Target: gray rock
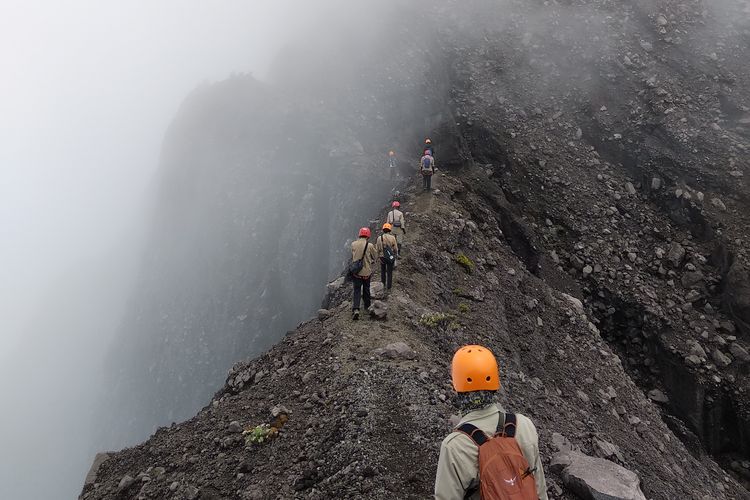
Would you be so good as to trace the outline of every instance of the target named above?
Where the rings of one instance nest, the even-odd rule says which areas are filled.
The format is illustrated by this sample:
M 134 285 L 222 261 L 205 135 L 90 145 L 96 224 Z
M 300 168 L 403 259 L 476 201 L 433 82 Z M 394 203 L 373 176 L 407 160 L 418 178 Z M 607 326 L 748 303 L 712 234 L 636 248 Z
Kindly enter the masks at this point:
M 370 316 L 376 319 L 384 319 L 387 317 L 388 307 L 385 303 L 379 300 L 372 301 L 373 302 L 368 310 L 370 314 Z
M 329 291 L 335 291 L 341 288 L 345 283 L 345 277 L 342 276 L 331 282 L 327 284 L 327 287 Z
M 132 485 L 135 481 L 135 479 L 129 475 L 124 475 L 126 476 L 123 476 L 118 485 L 118 491 L 122 491 L 126 489 Z
M 373 299 L 383 299 L 385 295 L 385 290 L 384 286 L 381 281 L 372 281 L 370 287 L 370 292 Z
M 663 27 L 667 25 L 668 24 L 668 20 L 667 19 L 664 15 L 661 14 L 657 16 L 656 22 L 658 26 Z
M 179 482 L 175 481 L 173 481 L 169 486 L 169 490 L 172 491 L 176 491 L 179 486 Z
M 585 311 L 582 302 L 578 299 L 568 294 L 562 292 L 562 296 L 572 304 L 579 314 L 583 314 Z
M 680 268 L 686 256 L 686 251 L 684 247 L 680 244 L 675 242 L 671 246 L 667 254 L 667 260 L 671 263 L 674 268 Z
M 652 52 L 653 50 L 653 45 L 649 42 L 645 41 L 641 41 L 640 44 L 644 51 L 648 52 Z
M 231 421 L 228 427 L 228 431 L 231 433 L 241 433 L 243 430 L 241 424 L 237 421 Z
M 331 311 L 327 309 L 319 309 L 318 312 L 318 318 L 321 322 L 322 321 L 328 318 L 332 315 Z
M 316 373 L 312 371 L 308 371 L 303 375 L 302 380 L 303 383 L 308 383 L 312 378 L 315 374 Z
M 189 486 L 185 488 L 185 497 L 189 500 L 194 500 L 198 498 L 200 491 L 199 489 L 193 486 Z
M 721 199 L 717 198 L 712 198 L 711 200 L 711 204 L 718 209 L 722 211 L 726 211 L 727 209 L 726 205 L 724 203 Z
M 625 185 L 626 192 L 630 195 L 635 195 L 637 192 L 634 186 L 631 182 L 627 182 Z
M 686 363 L 693 366 L 699 366 L 701 363 L 701 359 L 698 357 L 694 355 L 690 355 L 685 358 Z
M 257 372 L 254 377 L 254 382 L 255 384 L 259 383 L 259 381 L 263 379 L 263 378 L 267 373 L 266 371 L 262 370 L 261 370 Z
M 588 277 L 589 276 L 593 273 L 593 269 L 592 266 L 588 265 L 587 265 L 583 268 L 582 272 L 584 277 Z
M 653 401 L 657 403 L 663 404 L 665 405 L 669 403 L 669 399 L 668 396 L 658 389 L 652 389 L 648 394 L 648 398 Z
M 559 453 L 553 456 L 550 468 L 554 472 L 560 473 L 565 486 L 581 498 L 599 500 L 647 500 L 640 488 L 640 480 L 636 474 L 612 462 L 603 459 L 590 457 L 581 453 L 572 451 Z
M 86 476 L 84 486 L 95 484 L 99 468 L 104 462 L 110 458 L 110 455 L 106 453 L 97 453 L 91 466 Z
M 707 354 L 706 352 L 701 345 L 697 342 L 693 341 L 693 342 L 689 344 L 690 348 L 690 354 L 696 356 L 700 358 L 707 358 Z
M 653 190 L 658 190 L 662 187 L 662 182 L 660 178 L 654 177 L 653 179 L 652 177 L 651 188 Z
M 732 363 L 732 359 L 728 356 L 723 353 L 718 349 L 715 349 L 712 353 L 712 358 L 714 362 L 718 366 L 723 368 L 728 366 Z
M 389 344 L 382 348 L 379 348 L 374 351 L 374 354 L 391 359 L 402 359 L 411 360 L 416 358 L 416 354 L 405 342 L 397 342 Z
M 617 458 L 620 462 L 624 462 L 624 458 L 618 446 L 615 445 L 607 441 L 595 438 L 594 443 L 597 456 L 608 459 Z
M 691 288 L 698 285 L 702 284 L 705 278 L 702 272 L 698 271 L 684 273 L 681 280 L 682 285 L 686 288 Z
M 732 343 L 729 348 L 731 355 L 737 360 L 744 363 L 750 362 L 750 354 L 742 347 L 736 343 Z

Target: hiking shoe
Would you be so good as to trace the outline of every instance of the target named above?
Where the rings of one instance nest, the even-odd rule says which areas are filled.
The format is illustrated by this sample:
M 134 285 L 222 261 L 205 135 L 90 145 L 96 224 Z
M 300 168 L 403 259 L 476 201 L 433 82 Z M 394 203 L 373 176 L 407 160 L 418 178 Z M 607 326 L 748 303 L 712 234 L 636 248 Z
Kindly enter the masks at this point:
M 359 320 L 360 312 L 359 310 L 354 310 L 352 315 L 352 319 L 356 321 L 357 320 Z

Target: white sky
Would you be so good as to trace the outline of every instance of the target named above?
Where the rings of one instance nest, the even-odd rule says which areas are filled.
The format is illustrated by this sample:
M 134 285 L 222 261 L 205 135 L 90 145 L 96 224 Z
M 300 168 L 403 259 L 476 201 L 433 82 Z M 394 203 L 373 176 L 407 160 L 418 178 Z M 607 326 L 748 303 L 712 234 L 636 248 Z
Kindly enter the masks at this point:
M 1 0 L 0 17 L 0 359 L 16 341 L 41 298 L 59 274 L 120 244 L 143 202 L 143 194 L 155 169 L 162 136 L 182 99 L 201 82 L 222 80 L 234 72 L 252 71 L 261 77 L 289 30 L 294 30 L 286 15 L 293 9 L 295 23 L 304 22 L 298 8 L 290 9 L 290 1 L 105 0 L 47 1 Z

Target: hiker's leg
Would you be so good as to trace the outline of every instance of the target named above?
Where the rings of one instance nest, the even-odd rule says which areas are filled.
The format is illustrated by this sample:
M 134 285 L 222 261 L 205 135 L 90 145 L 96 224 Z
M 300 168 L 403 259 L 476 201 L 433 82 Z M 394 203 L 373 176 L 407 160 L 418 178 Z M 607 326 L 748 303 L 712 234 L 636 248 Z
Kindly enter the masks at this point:
M 363 294 L 363 300 L 365 309 L 369 309 L 371 304 L 370 283 L 370 279 L 362 280 Z
M 354 289 L 353 300 L 353 311 L 356 311 L 360 309 L 361 294 L 362 286 L 362 280 L 356 277 L 353 277 L 353 285 Z
M 392 286 L 392 280 L 394 265 L 392 264 L 387 264 L 387 289 L 390 290 Z
M 386 281 L 387 271 L 387 265 L 385 262 L 381 261 L 381 281 L 385 287 L 387 285 Z

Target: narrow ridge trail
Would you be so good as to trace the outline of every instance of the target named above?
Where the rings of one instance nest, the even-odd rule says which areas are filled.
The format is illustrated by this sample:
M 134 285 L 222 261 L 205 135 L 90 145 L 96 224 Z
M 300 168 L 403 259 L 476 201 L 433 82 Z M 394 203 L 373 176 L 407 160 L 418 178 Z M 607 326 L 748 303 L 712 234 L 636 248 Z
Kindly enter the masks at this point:
M 504 238 L 495 210 L 476 188 L 491 182 L 479 168 L 467 167 L 455 173 L 438 174 L 440 190 L 421 194 L 412 184 L 401 197 L 408 223 L 408 251 L 394 273 L 394 290 L 387 299 L 388 319 L 351 321 L 351 288 L 338 282 L 330 283 L 325 312 L 303 323 L 262 356 L 234 365 L 225 385 L 193 419 L 160 429 L 142 445 L 110 454 L 92 474 L 80 497 L 85 499 L 156 498 L 180 499 L 425 498 L 431 495 L 440 442 L 450 429 L 454 410 L 449 375 L 450 356 L 459 345 L 476 342 L 489 346 L 499 357 L 502 378 L 501 403 L 532 418 L 540 432 L 540 450 L 547 467 L 554 451 L 553 434 L 560 434 L 587 454 L 598 455 L 598 443 L 608 442 L 618 453 L 610 458 L 639 475 L 648 498 L 746 498 L 746 492 L 707 456 L 694 457 L 664 424 L 658 410 L 624 372 L 620 360 L 573 302 L 527 271 Z M 241 430 L 269 421 L 271 408 L 282 405 L 291 413 L 278 438 L 258 445 L 246 445 Z M 559 474 L 548 472 L 550 499 L 575 498 L 562 487 Z

